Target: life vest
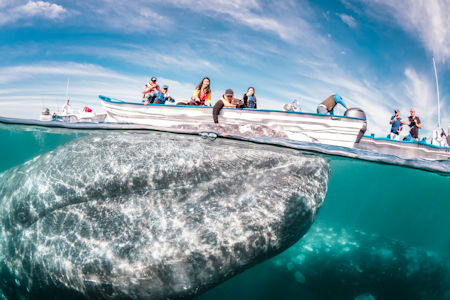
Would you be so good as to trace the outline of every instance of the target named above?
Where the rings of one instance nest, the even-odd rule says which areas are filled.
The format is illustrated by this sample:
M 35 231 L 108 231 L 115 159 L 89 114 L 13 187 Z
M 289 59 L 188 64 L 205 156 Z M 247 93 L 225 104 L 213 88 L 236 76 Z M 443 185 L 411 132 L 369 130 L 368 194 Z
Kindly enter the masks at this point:
M 200 102 L 198 103 L 196 103 L 196 105 L 203 106 L 205 105 L 205 102 L 208 97 L 208 93 L 203 92 L 203 90 L 200 90 L 198 96 L 198 97 L 200 100 Z
M 322 104 L 326 107 L 329 112 L 332 111 L 337 104 L 335 100 L 334 99 L 334 95 L 332 95 L 330 96 L 321 103 Z

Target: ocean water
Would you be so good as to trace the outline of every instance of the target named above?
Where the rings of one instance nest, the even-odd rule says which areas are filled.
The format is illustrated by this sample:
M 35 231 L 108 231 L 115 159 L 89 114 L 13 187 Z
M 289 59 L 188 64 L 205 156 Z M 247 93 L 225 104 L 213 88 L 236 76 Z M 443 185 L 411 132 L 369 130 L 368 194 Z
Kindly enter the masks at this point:
M 450 299 L 450 236 L 450 177 L 440 173 L 331 155 L 317 154 L 327 159 L 331 168 L 327 195 L 316 220 L 308 232 L 299 242 L 280 254 L 249 269 L 197 297 L 197 299 L 397 299 Z M 0 126 L 0 173 L 25 162 L 85 135 L 90 135 L 89 131 L 63 130 L 52 130 L 16 125 Z M 0 291 L 0 299 L 5 298 Z M 103 132 L 96 132 L 100 137 Z

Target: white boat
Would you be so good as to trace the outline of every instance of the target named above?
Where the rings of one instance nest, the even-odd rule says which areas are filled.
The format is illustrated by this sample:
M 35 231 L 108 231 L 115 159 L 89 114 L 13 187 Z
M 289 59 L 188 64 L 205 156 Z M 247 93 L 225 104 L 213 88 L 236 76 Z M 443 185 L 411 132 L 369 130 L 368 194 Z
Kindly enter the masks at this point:
M 345 116 L 335 116 L 289 111 L 250 109 L 224 108 L 220 111 L 218 125 L 213 122 L 213 108 L 205 106 L 168 105 L 160 104 L 147 104 L 126 102 L 99 95 L 103 107 L 107 113 L 108 119 L 113 122 L 139 124 L 151 129 L 165 131 L 195 133 L 213 131 L 220 131 L 221 135 L 231 135 L 247 137 L 271 137 L 284 138 L 296 141 L 348 147 L 353 147 L 363 135 L 367 125 L 364 112 L 358 108 L 348 109 Z
M 99 114 L 92 112 L 83 112 L 79 114 L 59 115 L 55 114 L 52 116 L 52 120 L 55 121 L 67 122 L 72 123 L 97 123 L 104 122 L 107 116 L 107 114 L 103 113 L 104 114 Z
M 78 114 L 59 114 L 55 113 L 51 114 L 48 108 L 44 108 L 40 116 L 40 121 L 56 121 L 68 123 L 97 123 L 104 122 L 108 114 L 102 113 L 104 114 L 98 114 L 94 112 L 82 112 Z
M 450 159 L 450 147 L 443 147 L 429 144 L 424 141 L 419 142 L 413 141 L 399 141 L 386 138 L 368 136 L 364 136 L 356 146 L 354 147 L 359 149 L 366 150 L 388 155 L 393 155 L 405 159 L 419 159 L 417 158 L 428 160 L 441 160 L 445 161 Z

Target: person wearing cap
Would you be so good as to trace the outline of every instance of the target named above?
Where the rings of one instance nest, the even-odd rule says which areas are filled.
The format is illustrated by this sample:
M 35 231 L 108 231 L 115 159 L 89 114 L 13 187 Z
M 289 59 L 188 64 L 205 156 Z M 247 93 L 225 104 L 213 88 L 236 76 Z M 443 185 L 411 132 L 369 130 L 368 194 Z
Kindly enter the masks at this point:
M 317 108 L 317 113 L 320 114 L 327 114 L 334 115 L 334 109 L 337 104 L 341 104 L 342 106 L 348 110 L 351 107 L 347 107 L 343 101 L 341 96 L 337 93 L 330 96 L 321 103 Z
M 392 116 L 390 122 L 388 122 L 392 125 L 390 131 L 389 138 L 395 140 L 399 140 L 400 138 L 399 134 L 402 129 L 402 125 L 400 116 L 399 115 L 399 109 L 395 109 L 394 114 L 394 116 Z
M 218 116 L 220 112 L 220 110 L 224 107 L 235 107 L 243 105 L 243 101 L 234 97 L 234 93 L 232 89 L 227 89 L 218 102 L 214 105 L 213 110 L 213 117 L 214 123 L 218 123 Z
M 416 116 L 414 107 L 413 109 L 412 107 L 410 111 L 411 114 L 408 119 L 408 121 L 401 121 L 402 124 L 409 125 L 410 127 L 410 131 L 409 135 L 404 138 L 404 140 L 409 141 L 413 139 L 417 141 L 419 140 L 418 133 L 419 133 L 419 129 L 422 128 L 421 122 L 418 116 Z
M 145 85 L 143 91 L 142 89 L 143 97 L 143 102 L 152 103 L 153 103 L 158 94 L 158 93 L 160 89 L 156 82 L 157 80 L 157 78 L 156 77 L 152 77 L 149 82 Z
M 153 103 L 156 104 L 165 104 L 165 102 L 173 98 L 168 94 L 168 87 L 167 85 L 163 85 L 158 93 L 158 95 L 154 101 Z

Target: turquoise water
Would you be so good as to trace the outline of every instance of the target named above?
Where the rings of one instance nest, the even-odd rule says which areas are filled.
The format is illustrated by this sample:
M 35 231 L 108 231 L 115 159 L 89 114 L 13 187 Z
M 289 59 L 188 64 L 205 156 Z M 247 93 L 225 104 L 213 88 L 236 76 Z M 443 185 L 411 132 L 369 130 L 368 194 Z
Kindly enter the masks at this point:
M 200 299 L 225 299 L 234 298 L 245 299 L 267 298 L 293 299 L 300 296 L 306 299 L 356 299 L 394 299 L 402 295 L 419 299 L 427 299 L 426 295 L 419 295 L 408 286 L 418 283 L 406 275 L 404 279 L 399 272 L 393 280 L 390 276 L 396 272 L 387 268 L 383 269 L 383 259 L 391 259 L 389 267 L 401 260 L 389 246 L 391 244 L 406 250 L 408 260 L 421 255 L 432 260 L 436 258 L 441 264 L 447 265 L 450 248 L 450 177 L 420 170 L 326 155 L 332 169 L 327 195 L 316 222 L 305 237 L 285 252 L 244 272 L 198 297 Z M 50 131 L 33 129 L 26 132 L 26 127 L 13 125 L 0 127 L 1 154 L 0 173 L 88 133 L 70 130 Z M 336 262 L 336 266 L 351 265 L 361 274 L 368 270 L 375 278 L 364 280 L 348 272 L 340 274 L 333 279 L 330 275 L 330 266 L 322 270 L 316 267 L 312 268 L 309 273 L 301 268 L 304 264 L 315 266 L 307 256 L 310 252 L 321 258 L 323 262 L 339 258 Z M 448 282 L 448 269 L 439 270 L 428 268 L 425 274 L 436 282 Z M 337 245 L 330 245 L 320 253 L 318 244 L 326 239 L 344 241 Z M 381 293 L 379 288 L 374 282 L 386 284 L 393 281 L 399 284 L 387 288 L 389 295 Z M 371 266 L 364 266 L 363 260 L 369 261 L 378 255 L 381 261 L 373 261 L 381 268 L 376 270 Z M 323 284 L 331 292 L 335 288 L 342 293 L 324 294 L 318 278 L 322 278 Z M 359 263 L 352 262 L 350 257 L 346 257 L 343 252 L 353 253 L 353 257 L 358 255 L 362 258 Z M 312 240 L 325 232 L 335 235 L 323 235 L 322 241 Z M 344 284 L 342 280 L 352 280 L 359 283 L 352 285 Z M 368 241 L 361 241 L 365 236 L 372 236 Z M 342 279 L 348 274 L 350 279 Z M 358 251 L 352 248 L 356 244 Z M 422 263 L 416 269 L 421 270 Z M 313 275 L 311 270 L 316 270 Z

